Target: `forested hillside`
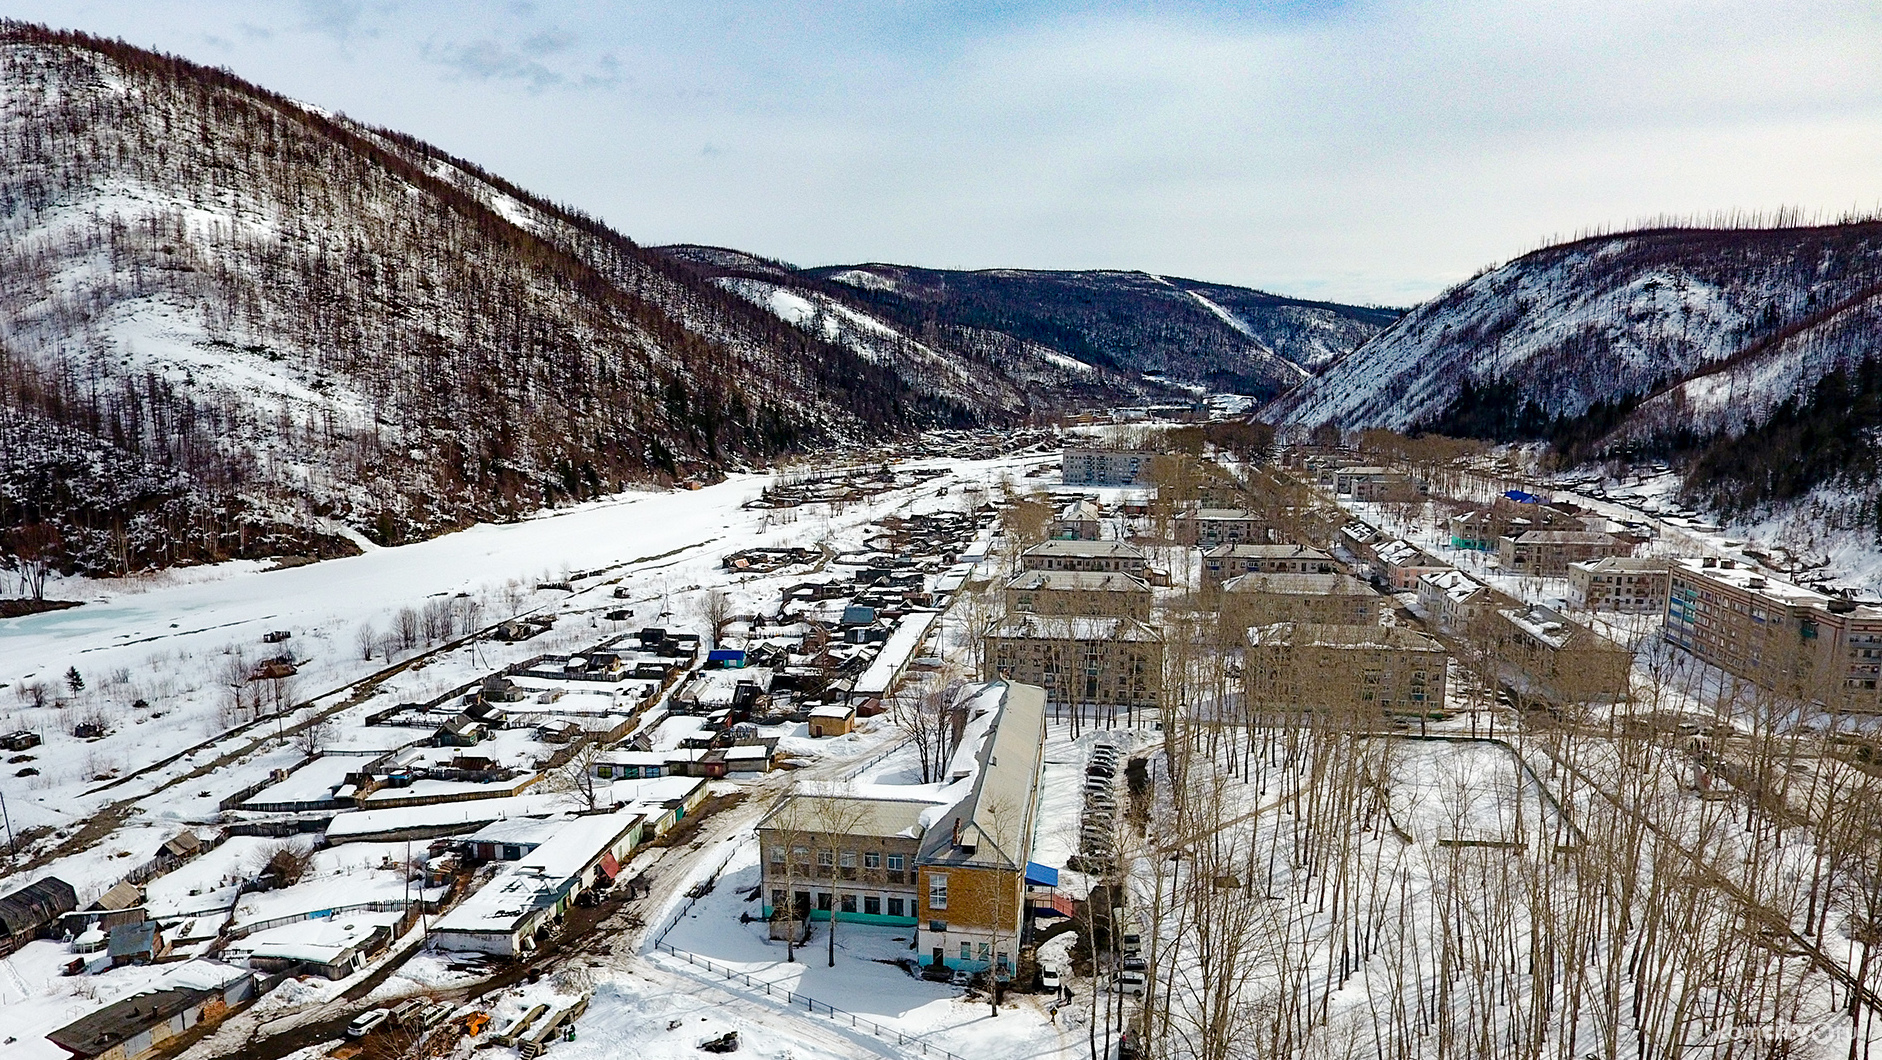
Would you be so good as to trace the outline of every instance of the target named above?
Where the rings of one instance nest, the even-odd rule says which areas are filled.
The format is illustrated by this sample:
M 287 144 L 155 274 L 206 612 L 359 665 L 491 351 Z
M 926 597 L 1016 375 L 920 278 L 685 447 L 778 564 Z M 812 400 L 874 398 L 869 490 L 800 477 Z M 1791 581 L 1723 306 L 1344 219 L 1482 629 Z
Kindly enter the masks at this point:
M 1871 359 L 1882 357 L 1882 222 L 1863 221 L 1829 226 L 1755 229 L 1663 229 L 1586 239 L 1532 253 L 1462 284 L 1409 314 L 1394 327 L 1270 406 L 1265 413 L 1283 422 L 1422 430 L 1502 441 L 1549 440 L 1558 463 L 1573 464 L 1609 457 L 1673 459 L 1687 467 L 1689 496 L 1729 515 L 1796 498 L 1833 480 L 1860 493 L 1876 485 Z
M 799 269 L 720 248 L 677 246 L 664 249 L 716 274 L 722 284 L 792 320 L 809 321 L 830 335 L 847 334 L 858 346 L 896 351 L 897 355 L 952 355 L 993 364 L 1010 373 L 1071 371 L 1093 377 L 1112 372 L 1134 379 L 1146 373 L 1178 383 L 1265 399 L 1287 390 L 1390 325 L 1401 311 L 1294 299 L 1250 289 L 1131 271 L 939 270 L 880 264 Z
M 61 566 L 106 572 L 210 558 L 346 549 L 357 532 L 385 544 L 617 489 L 628 483 L 704 474 L 794 449 L 936 425 L 979 422 L 1025 406 L 1018 398 L 988 406 L 971 386 L 940 386 L 797 327 L 581 214 L 555 207 L 409 138 L 314 111 L 216 70 L 104 40 L 9 22 L 0 26 L 0 357 L 0 524 L 49 528 Z
M 1656 407 L 1673 411 L 1663 425 L 1735 430 L 1762 416 L 1836 367 L 1853 367 L 1872 341 L 1882 274 L 1882 223 L 1870 222 L 1806 228 L 1742 229 L 1661 229 L 1585 239 L 1536 251 L 1467 281 L 1406 315 L 1391 329 L 1270 406 L 1269 415 L 1290 423 L 1403 428 L 1444 423 L 1481 433 L 1530 434 L 1537 422 L 1583 415 L 1599 402 L 1639 409 L 1616 427 L 1652 429 Z

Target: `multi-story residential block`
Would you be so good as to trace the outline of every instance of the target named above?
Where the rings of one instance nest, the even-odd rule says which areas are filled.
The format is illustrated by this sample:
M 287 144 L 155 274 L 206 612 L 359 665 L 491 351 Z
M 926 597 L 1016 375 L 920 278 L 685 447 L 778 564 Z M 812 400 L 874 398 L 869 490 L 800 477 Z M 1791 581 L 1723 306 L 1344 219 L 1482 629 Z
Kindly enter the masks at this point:
M 1437 640 L 1403 627 L 1303 624 L 1284 623 L 1249 629 L 1244 675 L 1249 710 L 1300 710 L 1421 714 L 1441 710 L 1445 701 L 1447 651 Z
M 1734 675 L 1780 694 L 1867 712 L 1882 708 L 1877 685 L 1882 681 L 1882 608 L 1833 597 L 1790 583 L 1757 566 L 1728 560 L 1681 559 L 1672 564 L 1663 636 L 1671 643 Z
M 1224 624 L 1236 629 L 1286 622 L 1337 625 L 1377 625 L 1384 599 L 1366 582 L 1347 574 L 1253 573 L 1238 576 L 1223 582 L 1219 606 Z
M 1398 501 L 1415 499 L 1420 492 L 1409 474 L 1384 467 L 1372 466 L 1354 466 L 1341 468 L 1333 473 L 1333 488 L 1336 495 L 1349 496 L 1356 501 Z
M 1022 567 L 1027 570 L 1119 572 L 1143 576 L 1149 563 L 1143 553 L 1132 545 L 1120 541 L 1049 540 L 1025 550 L 1021 557 Z
M 1271 534 L 1267 519 L 1259 513 L 1242 509 L 1204 508 L 1191 509 L 1177 515 L 1173 527 L 1173 535 L 1178 543 L 1194 547 L 1211 548 L 1224 544 L 1253 543 L 1270 543 Z
M 1297 545 L 1263 544 L 1224 544 L 1208 550 L 1203 553 L 1202 576 L 1205 586 L 1217 587 L 1230 578 L 1253 573 L 1298 573 L 1331 574 L 1340 571 L 1339 565 L 1330 554 L 1318 549 Z
M 1158 633 L 1135 619 L 1012 614 L 985 637 L 982 679 L 1001 679 L 1042 687 L 1053 706 L 1092 706 L 1129 710 L 1155 708 L 1161 688 L 1163 645 Z
M 1665 560 L 1622 556 L 1613 556 L 1592 562 L 1575 562 L 1568 565 L 1569 588 L 1566 601 L 1572 607 L 1601 612 L 1642 613 L 1659 613 L 1665 609 L 1670 581 L 1669 567 Z
M 1503 570 L 1508 573 L 1542 577 L 1567 577 L 1569 563 L 1594 561 L 1612 556 L 1626 555 L 1633 546 L 1607 533 L 1584 531 L 1554 531 L 1532 530 L 1515 537 L 1506 535 L 1498 539 L 1498 557 Z
M 1571 506 L 1551 504 L 1529 494 L 1513 491 L 1495 500 L 1490 507 L 1452 516 L 1448 521 L 1451 547 L 1490 552 L 1498 551 L 1498 538 L 1505 536 L 1515 537 L 1532 530 L 1556 530 L 1579 531 L 1588 529 L 1586 516 Z
M 1151 616 L 1152 592 L 1148 583 L 1132 575 L 1119 572 L 1024 570 L 1013 577 L 1004 588 L 1007 612 L 1014 614 L 1025 613 L 1053 616 L 1127 617 L 1146 622 Z
M 1160 454 L 1145 450 L 1066 448 L 1061 453 L 1061 481 L 1067 485 L 1122 486 L 1149 486 L 1152 463 Z
M 1472 629 L 1495 609 L 1515 603 L 1511 599 L 1458 570 L 1437 570 L 1420 575 L 1417 582 L 1417 594 L 1420 607 L 1428 618 L 1444 633 L 1461 634 Z
M 1036 823 L 1045 731 L 1046 696 L 1041 688 L 1005 682 L 965 703 L 955 734 L 952 781 L 967 778 L 962 755 L 971 755 L 973 779 L 965 796 L 937 816 L 934 803 L 861 796 L 795 793 L 784 798 L 758 825 L 763 909 L 775 937 L 801 937 L 806 923 L 832 920 L 908 928 L 926 962 L 971 971 L 1014 969 L 1026 911 L 1026 881 Z
M 1063 508 L 1050 525 L 1050 535 L 1053 539 L 1095 541 L 1100 539 L 1102 511 L 1097 503 L 1088 499 L 1083 499 L 1072 502 Z
M 1626 697 L 1633 655 L 1619 644 L 1566 618 L 1558 611 L 1539 605 L 1496 610 L 1497 621 L 1492 627 L 1501 675 L 1520 691 L 1553 703 L 1616 702 Z
M 1376 542 L 1371 546 L 1372 564 L 1379 575 L 1396 591 L 1415 591 L 1419 579 L 1427 574 L 1451 570 L 1452 566 L 1410 543 L 1399 539 Z
M 932 803 L 858 796 L 792 794 L 780 802 L 758 825 L 763 911 L 772 924 L 773 937 L 783 938 L 795 931 L 800 937 L 805 923 L 830 919 L 834 910 L 841 920 L 914 927 L 921 912 L 917 883 L 922 815 Z
M 927 828 L 919 855 L 917 890 L 922 902 L 915 947 L 928 958 L 927 963 L 974 971 L 993 970 L 996 976 L 1010 976 L 1016 967 L 1022 928 L 1027 921 L 1025 888 L 1038 808 L 1045 733 L 1045 696 L 1039 688 L 1010 683 L 993 726 L 976 753 L 976 773 L 970 794 Z

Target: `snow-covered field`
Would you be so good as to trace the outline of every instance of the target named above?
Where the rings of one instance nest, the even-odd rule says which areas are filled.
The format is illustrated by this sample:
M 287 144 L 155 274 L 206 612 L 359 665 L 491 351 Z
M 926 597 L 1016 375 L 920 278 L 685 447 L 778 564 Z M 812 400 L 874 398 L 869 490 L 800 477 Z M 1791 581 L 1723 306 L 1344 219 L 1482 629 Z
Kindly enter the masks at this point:
M 766 477 L 742 476 L 702 490 L 623 495 L 501 526 L 480 526 L 433 540 L 280 571 L 238 562 L 122 581 L 56 580 L 47 595 L 85 600 L 83 607 L 0 622 L 0 674 L 11 688 L 0 705 L 0 731 L 31 729 L 45 740 L 8 768 L 37 771 L 6 783 L 13 828 L 52 827 L 39 849 L 69 837 L 102 811 L 115 826 L 95 842 L 17 877 L 60 876 L 88 903 L 188 826 L 210 832 L 222 799 L 288 769 L 253 800 L 316 799 L 344 774 L 344 762 L 296 771 L 306 754 L 291 741 L 277 741 L 275 718 L 253 723 L 230 710 L 230 658 L 248 665 L 276 651 L 261 635 L 285 629 L 300 669 L 291 697 L 334 709 L 328 747 L 349 756 L 403 746 L 428 731 L 360 725 L 363 715 L 395 703 L 424 701 L 521 658 L 585 646 L 641 623 L 700 629 L 708 590 L 722 590 L 734 615 L 772 611 L 781 586 L 804 577 L 801 569 L 760 576 L 722 569 L 724 553 L 764 545 L 824 545 L 834 552 L 863 552 L 864 528 L 891 513 L 957 509 L 968 486 L 987 488 L 1038 458 L 944 463 L 949 475 L 854 502 L 779 512 L 742 507 L 764 489 Z M 236 927 L 421 893 L 406 877 L 405 844 L 351 843 L 318 851 L 296 886 L 235 897 L 282 840 L 237 836 L 149 885 L 152 915 L 194 917 L 210 935 L 225 921 Z M 57 974 L 70 956 L 61 942 L 36 942 L 0 964 L 6 1006 L 29 1016 L 20 1041 L 0 1046 L 3 1060 L 36 1058 L 50 1045 L 38 1036 L 92 1006 L 156 982 L 157 970 L 125 970 L 74 979 Z M 485 640 L 457 647 L 385 645 L 400 610 L 439 600 L 474 605 L 474 625 L 482 627 L 514 614 L 554 614 L 553 630 L 515 645 Z M 693 1003 L 684 999 L 714 992 L 688 976 L 641 965 L 602 989 L 582 1032 L 597 1043 L 621 1040 L 610 1028 Z M 815 1056 L 879 1049 L 758 1004 L 714 1005 L 730 1023 Z M 884 747 L 884 730 L 812 742 L 799 726 L 778 728 L 781 751 L 813 760 L 870 762 Z M 458 977 L 415 958 L 376 993 L 392 996 Z M 312 1012 L 335 991 L 319 983 L 266 1003 L 283 1012 Z M 373 694 L 349 706 L 357 681 L 415 657 L 420 661 L 379 681 Z M 655 747 L 674 747 L 698 719 L 677 718 L 653 731 Z M 80 740 L 69 731 L 78 717 L 102 719 L 108 735 Z M 645 1038 L 693 1051 L 690 1029 Z M 526 753 L 497 738 L 490 748 L 505 760 Z M 559 797 L 541 793 L 502 802 L 541 802 L 540 813 Z M 603 613 L 632 608 L 633 622 L 608 622 Z M 376 633 L 368 659 L 358 631 L 369 625 Z M 944 622 L 939 642 L 958 645 L 960 636 Z M 1018 1031 L 1025 1021 L 1017 1014 L 1002 1024 Z

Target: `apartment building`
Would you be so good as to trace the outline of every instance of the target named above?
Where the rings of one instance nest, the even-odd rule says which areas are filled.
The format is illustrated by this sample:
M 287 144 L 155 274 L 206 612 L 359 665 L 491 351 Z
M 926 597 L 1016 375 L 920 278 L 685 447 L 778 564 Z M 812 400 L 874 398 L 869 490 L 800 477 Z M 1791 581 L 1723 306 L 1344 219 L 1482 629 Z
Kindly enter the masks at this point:
M 1461 634 L 1473 628 L 1495 609 L 1516 602 L 1459 570 L 1448 569 L 1427 572 L 1418 577 L 1417 596 L 1421 611 L 1444 633 Z
M 1021 557 L 1022 568 L 1027 570 L 1120 572 L 1142 577 L 1148 566 L 1147 559 L 1140 550 L 1123 541 L 1048 540 L 1026 550 Z
M 1203 553 L 1202 578 L 1205 586 L 1217 587 L 1231 578 L 1254 573 L 1298 573 L 1331 574 L 1341 571 L 1337 561 L 1325 551 L 1300 545 L 1260 544 L 1222 544 Z
M 1409 542 L 1399 539 L 1383 541 L 1371 545 L 1372 564 L 1379 576 L 1389 584 L 1394 591 L 1411 591 L 1416 589 L 1419 579 L 1428 574 L 1452 570 L 1452 566 Z
M 1127 617 L 1141 621 L 1149 621 L 1152 605 L 1152 592 L 1149 583 L 1132 575 L 1118 572 L 1023 570 L 1003 587 L 1008 614 L 1028 613 L 1050 616 Z
M 1338 495 L 1349 496 L 1356 501 L 1376 501 L 1381 502 L 1411 500 L 1418 496 L 1419 490 L 1409 474 L 1384 467 L 1374 466 L 1354 466 L 1341 468 L 1333 473 L 1334 492 Z
M 1055 706 L 1092 706 L 1131 709 L 1154 709 L 1161 689 L 1163 646 L 1159 633 L 1132 618 L 1054 616 L 1019 614 L 1010 616 L 985 637 L 982 679 L 1001 679 L 1044 688 L 1048 702 Z
M 1248 629 L 1244 677 L 1250 710 L 1308 710 L 1421 714 L 1444 709 L 1447 649 L 1434 639 L 1404 627 L 1283 623 Z
M 1088 499 L 1081 499 L 1066 505 L 1053 520 L 1049 529 L 1050 537 L 1059 540 L 1072 540 L 1095 541 L 1100 539 L 1102 511 L 1096 502 Z
M 801 937 L 808 922 L 829 920 L 834 914 L 845 921 L 913 927 L 919 915 L 917 867 L 922 832 L 921 817 L 932 803 L 858 796 L 791 794 L 758 823 L 763 913 L 772 925 L 773 938 Z
M 1552 505 L 1530 495 L 1512 491 L 1495 500 L 1490 507 L 1452 516 L 1448 520 L 1451 548 L 1495 552 L 1498 548 L 1498 539 L 1504 536 L 1516 537 L 1532 530 L 1582 531 L 1587 529 L 1586 516 L 1568 505 Z M 1513 499 L 1511 493 L 1526 499 Z
M 785 797 L 758 825 L 763 909 L 774 938 L 803 937 L 808 923 L 833 920 L 909 928 L 924 962 L 972 971 L 1014 968 L 1025 915 L 1025 885 L 1037 815 L 1045 730 L 1046 693 L 1039 687 L 1001 682 L 967 702 L 955 733 L 949 775 L 954 779 L 974 778 L 967 794 L 945 810 L 932 803 L 843 794 L 794 793 Z
M 1665 560 L 1619 556 L 1612 556 L 1593 562 L 1575 562 L 1568 565 L 1569 588 L 1566 599 L 1571 607 L 1600 612 L 1641 613 L 1659 613 L 1665 609 L 1670 583 L 1669 567 Z
M 1882 608 L 1833 597 L 1790 583 L 1755 565 L 1708 558 L 1676 560 L 1671 566 L 1663 635 L 1669 642 L 1734 675 L 1776 692 L 1863 711 L 1882 709 L 1877 683 L 1882 682 Z
M 1061 481 L 1067 485 L 1118 486 L 1149 486 L 1152 463 L 1159 454 L 1146 450 L 1067 448 L 1061 454 Z
M 1026 921 L 1025 888 L 1039 801 L 1045 730 L 1046 695 L 1039 687 L 1008 683 L 992 727 L 975 754 L 975 778 L 969 796 L 934 820 L 920 843 L 917 890 L 922 902 L 915 946 L 928 963 L 976 972 L 991 970 L 998 976 L 1010 976 L 1016 966 L 1022 929 Z
M 1266 518 L 1256 512 L 1243 509 L 1230 509 L 1203 507 L 1188 510 L 1179 514 L 1174 521 L 1173 534 L 1177 543 L 1194 547 L 1211 548 L 1224 544 L 1249 543 L 1269 543 L 1271 535 Z
M 1237 576 L 1222 583 L 1219 607 L 1224 623 L 1232 629 L 1286 623 L 1341 625 L 1378 625 L 1384 599 L 1368 583 L 1345 573 L 1256 573 Z
M 1533 530 L 1514 537 L 1506 535 L 1499 538 L 1497 548 L 1500 563 L 1504 572 L 1541 577 L 1567 577 L 1569 563 L 1588 562 L 1629 553 L 1633 546 L 1607 533 L 1584 531 L 1555 531 Z
M 1502 676 L 1520 691 L 1553 703 L 1617 702 L 1627 696 L 1633 655 L 1619 644 L 1543 605 L 1498 609 L 1492 629 Z

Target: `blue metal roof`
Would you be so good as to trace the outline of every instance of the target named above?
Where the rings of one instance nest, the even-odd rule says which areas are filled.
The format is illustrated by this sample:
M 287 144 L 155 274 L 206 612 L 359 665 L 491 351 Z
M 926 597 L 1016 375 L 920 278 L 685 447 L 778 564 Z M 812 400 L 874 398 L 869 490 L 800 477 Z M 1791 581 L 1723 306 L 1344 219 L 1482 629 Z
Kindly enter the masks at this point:
M 1057 887 L 1059 879 L 1059 873 L 1056 869 L 1028 861 L 1026 868 L 1025 882 L 1030 885 Z
M 1505 498 L 1519 503 L 1534 504 L 1542 503 L 1543 499 L 1539 496 L 1519 490 L 1510 490 L 1502 494 Z

